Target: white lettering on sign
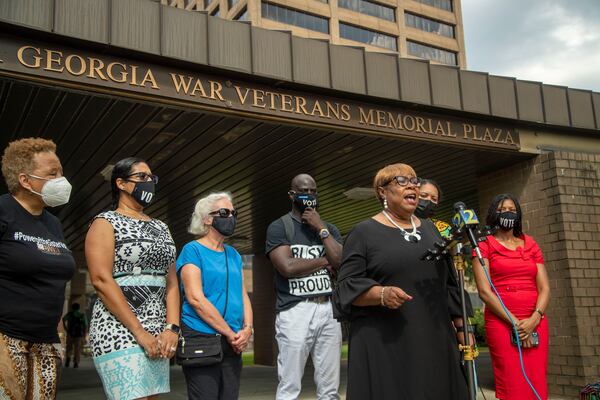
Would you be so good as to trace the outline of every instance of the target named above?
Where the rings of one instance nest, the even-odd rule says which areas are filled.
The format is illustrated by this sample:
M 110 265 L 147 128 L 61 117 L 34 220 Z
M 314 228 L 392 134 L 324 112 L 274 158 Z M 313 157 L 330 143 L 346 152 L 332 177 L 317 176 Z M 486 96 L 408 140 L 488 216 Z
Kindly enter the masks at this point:
M 141 200 L 146 202 L 149 203 L 151 202 L 153 197 L 153 193 L 152 192 L 142 191 L 141 198 Z
M 291 278 L 287 281 L 289 282 L 290 294 L 303 297 L 311 297 L 321 295 L 328 295 L 332 293 L 331 280 L 329 275 L 327 269 L 322 269 L 308 276 L 299 278 Z
M 293 258 L 313 259 L 325 256 L 325 249 L 323 245 L 292 245 L 290 246 Z
M 290 294 L 303 297 L 312 297 L 322 295 L 329 295 L 332 291 L 331 280 L 328 272 L 326 268 L 315 272 L 309 276 L 297 278 L 292 278 L 288 279 Z M 297 245 L 290 246 L 293 258 L 315 259 L 325 256 L 325 249 L 323 245 Z

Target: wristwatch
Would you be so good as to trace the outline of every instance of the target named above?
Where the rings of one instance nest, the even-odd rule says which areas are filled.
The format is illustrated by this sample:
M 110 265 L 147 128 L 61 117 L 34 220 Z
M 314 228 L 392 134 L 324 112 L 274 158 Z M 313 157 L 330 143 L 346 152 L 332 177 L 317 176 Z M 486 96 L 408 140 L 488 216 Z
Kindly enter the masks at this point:
M 180 327 L 178 325 L 170 323 L 171 324 L 166 324 L 165 329 L 166 330 L 170 330 L 175 333 L 175 334 L 180 335 L 181 331 Z
M 319 231 L 319 235 L 321 239 L 325 239 L 330 236 L 330 233 L 328 229 L 324 228 Z

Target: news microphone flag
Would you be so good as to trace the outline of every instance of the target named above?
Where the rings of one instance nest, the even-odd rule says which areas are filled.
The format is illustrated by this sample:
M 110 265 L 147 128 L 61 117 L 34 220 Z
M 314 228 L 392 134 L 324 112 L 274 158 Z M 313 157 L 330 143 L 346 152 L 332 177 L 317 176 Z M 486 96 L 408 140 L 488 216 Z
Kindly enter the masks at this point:
M 479 222 L 474 210 L 470 209 L 466 209 L 465 203 L 461 202 L 457 202 L 454 206 L 456 213 L 452 218 L 452 222 L 453 226 L 460 229 L 466 226 L 478 226 Z

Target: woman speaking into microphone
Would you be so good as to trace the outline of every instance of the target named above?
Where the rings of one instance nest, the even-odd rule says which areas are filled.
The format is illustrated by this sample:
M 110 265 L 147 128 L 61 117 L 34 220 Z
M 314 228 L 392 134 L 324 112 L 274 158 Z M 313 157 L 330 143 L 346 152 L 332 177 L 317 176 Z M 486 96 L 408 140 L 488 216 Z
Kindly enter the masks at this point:
M 374 189 L 383 209 L 372 217 L 358 224 L 349 234 L 344 245 L 342 261 L 335 296 L 337 309 L 350 320 L 347 400 L 378 400 L 451 399 L 462 400 L 467 398 L 467 384 L 461 371 L 457 336 L 463 331 L 460 304 L 455 301 L 459 288 L 450 268 L 442 262 L 423 261 L 422 256 L 442 238 L 429 220 L 417 218 L 414 214 L 419 198 L 420 180 L 411 166 L 404 164 L 392 164 L 378 171 L 374 179 Z

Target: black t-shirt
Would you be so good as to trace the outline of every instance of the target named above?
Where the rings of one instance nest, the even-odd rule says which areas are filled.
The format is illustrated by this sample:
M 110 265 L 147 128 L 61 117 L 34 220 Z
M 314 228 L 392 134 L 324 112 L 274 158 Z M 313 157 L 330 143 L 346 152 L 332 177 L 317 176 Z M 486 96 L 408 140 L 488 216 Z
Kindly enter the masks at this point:
M 291 212 L 294 229 L 294 233 L 291 243 L 287 238 L 284 224 L 281 218 L 274 221 L 269 225 L 266 236 L 266 251 L 267 257 L 272 250 L 282 245 L 290 246 L 294 258 L 314 259 L 325 256 L 325 248 L 318 233 L 310 227 L 295 218 Z M 285 278 L 275 269 L 275 285 L 277 296 L 277 302 L 276 307 L 278 311 L 288 309 L 306 298 L 326 295 L 330 295 L 332 291 L 331 280 L 328 272 L 325 268 L 305 277 Z M 335 240 L 341 243 L 342 239 L 338 229 L 332 224 L 325 222 L 330 233 Z
M 75 262 L 70 251 L 64 243 L 64 237 L 59 220 L 45 209 L 40 216 L 33 216 L 25 209 L 8 193 L 0 197 L 0 332 L 11 337 L 32 342 L 51 343 L 59 342 L 57 327 L 61 318 L 65 295 L 65 285 L 73 276 L 75 269 Z

